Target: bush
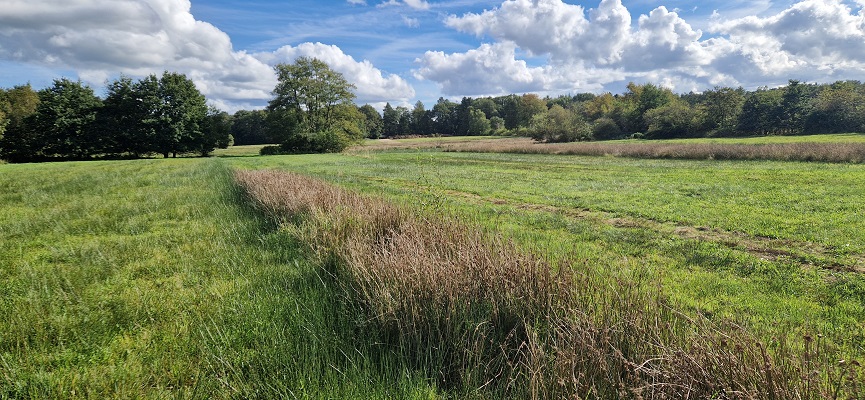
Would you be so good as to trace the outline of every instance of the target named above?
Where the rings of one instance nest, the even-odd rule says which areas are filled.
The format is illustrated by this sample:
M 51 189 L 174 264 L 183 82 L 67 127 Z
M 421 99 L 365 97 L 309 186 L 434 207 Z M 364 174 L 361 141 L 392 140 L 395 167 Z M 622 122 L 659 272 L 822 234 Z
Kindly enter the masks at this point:
M 573 111 L 565 109 L 558 105 L 554 105 L 552 108 L 533 117 L 528 128 L 528 132 L 534 140 L 548 142 L 571 142 L 591 139 L 591 130 L 588 124 Z
M 265 146 L 260 149 L 259 154 L 263 156 L 272 155 L 277 155 L 282 154 L 281 146 Z
M 610 118 L 604 117 L 595 121 L 592 131 L 592 135 L 595 140 L 608 140 L 621 138 L 622 134 L 622 130 L 615 121 Z

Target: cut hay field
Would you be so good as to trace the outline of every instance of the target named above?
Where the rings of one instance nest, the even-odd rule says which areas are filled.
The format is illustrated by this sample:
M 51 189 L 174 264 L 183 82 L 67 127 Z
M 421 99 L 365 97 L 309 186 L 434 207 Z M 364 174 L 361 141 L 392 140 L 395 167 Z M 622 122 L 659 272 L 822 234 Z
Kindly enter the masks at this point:
M 0 398 L 467 398 L 579 396 L 593 398 L 702 394 L 732 398 L 758 397 L 851 398 L 861 395 L 865 350 L 865 164 L 764 161 L 668 160 L 564 155 L 449 152 L 433 148 L 356 151 L 346 154 L 253 157 L 257 148 L 236 148 L 219 158 L 0 165 L 0 393 Z M 448 267 L 472 253 L 464 271 Z

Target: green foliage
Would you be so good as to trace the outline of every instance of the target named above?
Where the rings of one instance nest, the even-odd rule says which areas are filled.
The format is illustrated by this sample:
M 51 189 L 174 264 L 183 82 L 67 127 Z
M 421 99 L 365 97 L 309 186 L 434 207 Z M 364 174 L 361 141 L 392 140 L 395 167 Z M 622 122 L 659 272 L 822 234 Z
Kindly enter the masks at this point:
M 36 159 L 47 157 L 70 157 L 76 159 L 83 159 L 105 151 L 104 145 L 97 132 L 93 129 L 98 110 L 103 103 L 95 95 L 92 89 L 79 82 L 64 79 L 55 80 L 52 87 L 39 91 L 39 102 L 32 120 L 27 123 L 32 133 L 29 138 L 33 141 L 30 146 L 32 152 L 31 156 Z
M 824 133 L 865 132 L 865 86 L 858 82 L 845 81 L 835 83 L 819 91 L 812 103 L 812 111 L 805 122 L 804 132 Z
M 382 129 L 382 133 L 384 137 L 390 137 L 394 136 L 399 135 L 400 131 L 399 125 L 400 121 L 400 116 L 399 111 L 392 106 L 387 102 L 383 110 L 382 119 L 383 128 Z
M 0 138 L 0 158 L 10 161 L 17 162 L 33 159 L 38 142 L 33 137 L 34 133 L 27 122 L 32 122 L 32 117 L 36 112 L 39 101 L 39 94 L 28 85 L 18 86 L 5 91 L 2 111 L 6 117 L 4 134 Z
M 377 139 L 381 137 L 383 133 L 383 122 L 381 114 L 372 106 L 368 104 L 363 105 L 358 109 L 363 115 L 363 125 L 362 130 L 366 132 L 365 137 L 372 139 Z
M 783 91 L 776 89 L 760 89 L 747 96 L 743 106 L 742 113 L 739 120 L 738 127 L 740 131 L 763 135 L 775 133 L 780 129 L 781 121 L 781 108 Z
M 209 108 L 203 123 L 202 133 L 196 141 L 195 139 L 196 151 L 203 157 L 209 156 L 211 152 L 217 148 L 226 148 L 233 144 L 233 138 L 230 133 L 232 124 L 232 117 L 227 113 L 214 108 Z
M 268 111 L 273 111 L 290 113 L 295 123 L 288 128 L 294 133 L 310 133 L 321 132 L 332 128 L 338 122 L 338 117 L 334 112 L 338 106 L 349 104 L 356 97 L 352 91 L 356 87 L 347 82 L 342 74 L 332 70 L 326 63 L 318 59 L 305 57 L 300 57 L 292 64 L 278 64 L 275 68 L 277 74 L 278 82 L 273 92 L 275 96 L 268 105 Z
M 646 114 L 651 110 L 660 108 L 676 100 L 676 97 L 670 89 L 665 88 L 649 83 L 638 85 L 632 82 L 627 85 L 628 92 L 624 96 L 624 100 L 627 104 L 624 116 L 627 120 L 627 125 L 632 132 L 645 132 L 649 130 L 650 121 L 646 119 Z
M 491 128 L 491 124 L 483 111 L 470 107 L 468 111 L 468 126 L 467 135 L 480 136 L 489 135 Z
M 621 138 L 623 132 L 616 122 L 612 119 L 607 117 L 596 119 L 592 127 L 592 138 L 595 140 L 608 140 Z
M 231 127 L 231 134 L 234 139 L 234 145 L 250 145 L 275 143 L 273 139 L 268 135 L 267 114 L 267 110 L 253 110 L 255 111 L 240 110 L 233 115 Z
M 192 151 L 201 153 L 206 145 L 203 144 L 203 126 L 208 110 L 205 97 L 200 93 L 193 82 L 183 74 L 169 72 L 165 72 L 159 80 L 159 92 L 161 101 L 156 132 L 156 144 L 157 151 L 167 157 L 170 152 L 175 156 L 179 153 Z
M 700 135 L 700 128 L 702 116 L 698 109 L 690 106 L 679 100 L 675 100 L 670 102 L 663 106 L 649 110 L 643 116 L 644 121 L 648 123 L 648 129 L 646 133 L 646 138 L 655 139 L 696 137 Z
M 271 100 L 268 106 L 271 137 L 278 139 L 281 144 L 281 151 L 286 153 L 329 152 L 340 151 L 363 137 L 363 130 L 367 117 L 351 103 L 355 96 L 352 92 L 354 85 L 348 83 L 341 74 L 333 70 L 323 61 L 314 58 L 300 57 L 292 64 L 280 64 L 275 67 L 279 83 L 274 90 L 275 99 Z
M 707 131 L 710 136 L 729 136 L 735 133 L 745 99 L 746 92 L 740 87 L 736 89 L 724 87 L 715 87 L 714 89 L 704 92 L 701 97 L 701 105 L 704 112 L 703 117 L 702 130 Z
M 528 132 L 534 140 L 549 142 L 569 142 L 587 140 L 591 138 L 591 128 L 581 117 L 571 110 L 567 110 L 558 105 L 554 105 L 553 107 L 546 111 L 540 113 L 533 116 Z

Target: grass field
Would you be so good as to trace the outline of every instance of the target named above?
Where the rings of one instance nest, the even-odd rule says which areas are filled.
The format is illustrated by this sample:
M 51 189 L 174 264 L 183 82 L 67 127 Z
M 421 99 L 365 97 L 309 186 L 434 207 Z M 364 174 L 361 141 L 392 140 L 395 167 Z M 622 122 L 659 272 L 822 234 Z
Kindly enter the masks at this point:
M 341 317 L 341 305 L 319 277 L 319 268 L 307 261 L 292 239 L 252 212 L 234 189 L 228 169 L 218 160 L 181 159 L 0 166 L 0 334 L 0 398 L 172 398 L 411 397 L 432 390 L 408 373 L 382 373 L 380 369 L 355 360 L 358 349 L 351 327 Z
M 865 165 L 762 161 L 687 161 L 553 155 L 442 152 L 439 138 L 428 149 L 359 150 L 349 154 L 257 157 L 258 147 L 236 147 L 214 159 L 177 159 L 0 166 L 0 360 L 0 398 L 287 398 L 385 398 L 486 397 L 498 394 L 474 388 L 443 388 L 433 366 L 419 366 L 395 351 L 382 351 L 382 339 L 361 328 L 367 325 L 329 270 L 334 260 L 310 252 L 303 222 L 295 228 L 256 209 L 233 184 L 231 171 L 273 169 L 299 172 L 406 206 L 420 215 L 450 216 L 471 227 L 510 238 L 520 252 L 537 255 L 554 268 L 568 267 L 599 278 L 589 292 L 615 294 L 634 290 L 649 296 L 657 291 L 674 309 L 718 323 L 736 322 L 770 349 L 791 349 L 827 363 L 865 358 L 865 205 Z M 836 135 L 841 142 L 861 137 Z M 479 138 L 480 142 L 512 139 Z
M 682 305 L 707 314 L 740 320 L 768 335 L 814 332 L 826 333 L 852 351 L 862 354 L 865 335 L 865 283 L 862 279 L 865 219 L 861 199 L 865 194 L 865 170 L 864 166 L 766 162 L 727 162 L 647 160 L 564 156 L 410 152 L 389 152 L 360 156 L 306 156 L 245 159 L 232 164 L 242 168 L 281 168 L 317 176 L 350 188 L 385 195 L 429 212 L 454 213 L 492 230 L 505 232 L 526 247 L 554 256 L 566 256 L 609 271 L 613 275 L 645 270 L 661 276 L 667 293 Z

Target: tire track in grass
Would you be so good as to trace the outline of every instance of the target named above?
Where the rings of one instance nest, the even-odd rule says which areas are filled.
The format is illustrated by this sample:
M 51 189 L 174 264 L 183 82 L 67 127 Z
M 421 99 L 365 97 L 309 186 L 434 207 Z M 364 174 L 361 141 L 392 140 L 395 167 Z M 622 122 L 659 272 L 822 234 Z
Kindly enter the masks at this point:
M 733 231 L 712 227 L 687 225 L 631 216 L 624 216 L 610 212 L 580 208 L 571 208 L 552 205 L 520 202 L 502 198 L 486 197 L 470 192 L 436 188 L 414 181 L 371 177 L 370 180 L 382 183 L 390 183 L 397 182 L 398 186 L 410 187 L 426 191 L 438 191 L 447 196 L 463 199 L 471 203 L 510 207 L 515 209 L 559 214 L 572 219 L 588 220 L 622 229 L 649 229 L 663 235 L 685 239 L 716 243 L 728 248 L 747 253 L 754 257 L 770 261 L 792 261 L 803 267 L 814 267 L 839 272 L 865 273 L 865 255 L 859 254 L 838 255 L 832 248 L 818 243 L 749 235 L 743 232 Z

